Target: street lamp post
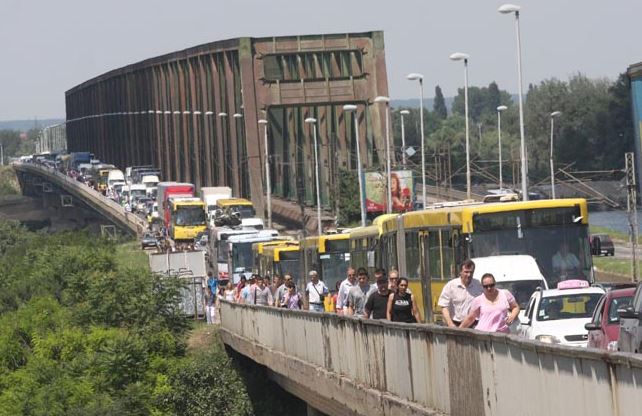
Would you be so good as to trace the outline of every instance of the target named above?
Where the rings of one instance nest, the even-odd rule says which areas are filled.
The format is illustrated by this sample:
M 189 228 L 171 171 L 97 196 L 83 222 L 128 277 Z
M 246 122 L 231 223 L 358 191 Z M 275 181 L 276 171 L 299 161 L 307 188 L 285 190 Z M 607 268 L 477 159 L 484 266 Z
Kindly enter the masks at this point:
M 421 141 L 421 152 L 422 174 L 422 188 L 423 208 L 426 209 L 426 187 L 425 164 L 425 151 L 424 128 L 424 124 L 423 111 L 424 107 L 423 102 L 423 75 L 418 73 L 412 73 L 407 75 L 408 80 L 419 80 L 420 104 L 420 119 Z
M 405 135 L 404 116 L 409 114 L 409 110 L 402 110 L 400 111 L 401 123 L 401 129 L 402 151 L 402 164 L 404 169 L 406 169 L 406 154 Z
M 374 102 L 379 103 L 385 103 L 385 115 L 386 123 L 385 121 L 386 135 L 386 170 L 387 192 L 387 213 L 392 213 L 392 206 L 391 173 L 390 143 L 389 118 L 389 98 L 384 96 L 379 96 L 374 99 Z
M 497 112 L 498 120 L 498 153 L 499 175 L 499 187 L 501 193 L 503 187 L 502 164 L 503 164 L 502 157 L 501 131 L 501 112 L 507 110 L 507 106 L 501 105 L 496 108 Z
M 550 164 L 551 186 L 551 193 L 552 199 L 556 199 L 555 188 L 554 165 L 553 148 L 554 150 L 554 119 L 562 114 L 560 111 L 555 111 L 550 114 L 550 160 L 549 158 Z
M 518 82 L 519 113 L 520 129 L 520 147 L 522 186 L 522 197 L 524 201 L 528 200 L 528 189 L 527 166 L 527 156 L 524 132 L 523 102 L 522 93 L 522 80 L 521 57 L 521 42 L 519 22 L 519 16 L 520 6 L 509 4 L 504 4 L 498 8 L 498 12 L 504 14 L 515 14 L 516 33 L 517 45 L 517 60 Z
M 466 150 L 466 187 L 467 199 L 471 199 L 471 182 L 470 159 L 469 127 L 468 102 L 468 63 L 469 55 L 461 52 L 450 54 L 450 59 L 454 61 L 459 61 L 463 60 L 464 64 L 464 79 L 465 83 L 464 87 L 465 99 L 465 120 Z
M 315 163 L 315 178 L 316 190 L 317 212 L 317 217 L 318 233 L 319 237 L 322 233 L 321 210 L 319 180 L 319 164 L 318 160 L 317 137 L 317 128 L 316 124 L 317 120 L 314 118 L 310 117 L 305 119 L 305 123 L 311 125 L 313 130 L 314 151 Z
M 358 181 L 359 189 L 360 208 L 361 218 L 361 226 L 366 227 L 366 217 L 365 196 L 363 180 L 361 159 L 360 150 L 360 144 L 357 113 L 357 106 L 352 104 L 347 104 L 343 106 L 343 110 L 353 114 L 355 127 L 356 142 L 357 164 Z
M 267 127 L 268 121 L 265 119 L 261 119 L 257 122 L 264 127 L 264 136 L 265 158 L 266 187 L 266 194 L 267 216 L 267 225 L 270 230 L 272 227 L 271 202 L 271 183 L 269 161 L 268 136 L 267 131 Z

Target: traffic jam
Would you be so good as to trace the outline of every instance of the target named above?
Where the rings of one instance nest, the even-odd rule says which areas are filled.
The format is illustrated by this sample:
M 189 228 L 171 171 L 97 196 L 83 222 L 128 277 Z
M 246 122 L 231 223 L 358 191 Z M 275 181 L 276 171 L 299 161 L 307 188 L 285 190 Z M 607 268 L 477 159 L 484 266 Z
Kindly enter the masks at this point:
M 432 226 L 443 231 L 444 225 L 432 223 L 426 211 L 385 215 L 374 220 L 372 225 L 343 231 L 332 236 L 317 236 L 298 241 L 266 228 L 249 200 L 232 196 L 232 189 L 224 186 L 195 188 L 194 184 L 161 180 L 161 170 L 152 166 L 131 166 L 122 171 L 115 166 L 98 160 L 89 152 L 74 152 L 66 154 L 42 154 L 21 160 L 55 169 L 92 188 L 121 205 L 124 211 L 144 217 L 149 225 L 140 242 L 141 249 L 153 248 L 158 251 L 203 250 L 208 266 L 223 286 L 229 281 L 236 285 L 246 272 L 268 276 L 292 274 L 298 287 L 303 287 L 309 271 L 318 269 L 321 278 L 332 291 L 345 278 L 347 269 L 362 258 L 367 271 L 382 267 L 388 270 L 398 270 L 408 276 L 409 287 L 418 294 L 430 286 L 435 310 L 436 299 L 448 278 L 427 282 L 421 278 L 422 271 L 454 265 L 440 264 L 432 265 L 429 258 L 414 258 L 413 250 L 412 230 L 399 230 L 403 238 L 385 232 L 394 228 L 383 225 L 387 220 L 394 224 L 412 223 L 412 219 L 424 214 L 420 227 L 429 235 Z M 586 221 L 586 231 L 579 234 L 581 243 L 576 250 L 563 241 L 554 256 L 547 252 L 548 260 L 541 259 L 537 251 L 516 251 L 504 256 L 483 255 L 472 258 L 476 266 L 473 278 L 481 282 L 483 273 L 492 273 L 497 288 L 511 290 L 520 309 L 517 319 L 511 323 L 511 333 L 540 342 L 624 352 L 642 353 L 642 287 L 632 283 L 594 283 L 590 255 L 613 255 L 613 244 L 607 234 L 589 235 Z M 448 259 L 444 250 L 453 250 L 453 264 L 457 264 L 457 247 L 468 253 L 482 253 L 473 245 L 488 234 L 482 227 L 489 222 L 479 221 L 479 226 L 459 242 L 452 237 L 452 247 L 438 247 L 440 260 Z M 518 212 L 517 204 L 523 204 L 524 211 L 535 212 L 543 204 L 528 206 L 524 201 L 499 204 L 493 215 Z M 432 211 L 447 210 L 450 214 L 459 209 L 464 218 L 466 207 L 439 206 Z M 579 269 L 588 265 L 591 270 L 565 276 L 562 270 Z M 516 236 L 528 230 L 525 219 Z M 337 312 L 333 305 L 325 304 L 325 312 Z M 429 311 L 431 305 L 418 305 L 421 311 Z M 434 322 L 444 323 L 436 310 Z M 388 236 L 397 241 L 391 249 Z M 578 223 L 579 213 L 568 223 Z M 322 251 L 327 247 L 335 247 L 333 252 Z M 412 279 L 416 267 L 418 276 Z M 582 257 L 586 252 L 589 260 Z

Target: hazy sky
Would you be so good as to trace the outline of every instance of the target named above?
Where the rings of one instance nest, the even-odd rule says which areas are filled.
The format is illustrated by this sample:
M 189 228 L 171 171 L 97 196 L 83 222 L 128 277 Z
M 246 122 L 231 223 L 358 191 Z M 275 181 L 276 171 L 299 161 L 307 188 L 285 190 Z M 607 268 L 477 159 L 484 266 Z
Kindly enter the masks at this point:
M 436 83 L 441 86 L 446 96 L 452 96 L 463 83 L 463 64 L 449 61 L 451 52 L 462 51 L 470 54 L 469 73 L 470 85 L 485 85 L 494 80 L 500 87 L 513 93 L 517 91 L 515 26 L 513 17 L 499 14 L 496 10 L 502 1 L 474 0 L 412 0 L 408 1 L 350 0 L 226 0 L 193 1 L 182 0 L 0 0 L 0 120 L 31 118 L 65 117 L 64 91 L 107 71 L 151 57 L 212 41 L 243 36 L 261 36 L 384 30 L 390 96 L 394 99 L 413 98 L 418 94 L 416 84 L 404 79 L 408 72 L 422 72 L 425 76 L 426 97 L 433 96 Z M 589 76 L 614 78 L 631 64 L 642 60 L 642 0 L 523 0 L 520 19 L 522 39 L 524 85 L 552 77 L 565 79 L 579 70 Z

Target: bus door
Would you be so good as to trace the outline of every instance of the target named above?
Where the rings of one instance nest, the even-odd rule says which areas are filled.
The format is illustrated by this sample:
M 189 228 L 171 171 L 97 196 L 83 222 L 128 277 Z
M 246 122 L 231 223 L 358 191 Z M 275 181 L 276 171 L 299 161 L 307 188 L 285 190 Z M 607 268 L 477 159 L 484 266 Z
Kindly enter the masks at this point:
M 420 260 L 420 276 L 422 283 L 423 307 L 424 322 L 428 323 L 433 322 L 434 317 L 433 314 L 433 302 L 431 286 L 432 282 L 429 266 L 430 266 L 429 237 L 429 232 L 426 230 L 422 230 L 418 232 Z

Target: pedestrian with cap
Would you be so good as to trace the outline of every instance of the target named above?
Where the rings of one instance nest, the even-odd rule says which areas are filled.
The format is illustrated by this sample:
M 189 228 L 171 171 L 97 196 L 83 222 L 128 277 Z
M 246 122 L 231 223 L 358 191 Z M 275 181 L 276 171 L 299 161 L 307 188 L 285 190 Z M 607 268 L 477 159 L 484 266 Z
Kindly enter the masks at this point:
M 305 294 L 307 299 L 308 307 L 310 311 L 320 312 L 324 312 L 324 303 L 325 297 L 329 294 L 329 290 L 323 281 L 319 280 L 317 272 L 313 270 L 309 272 L 310 282 L 306 285 Z

